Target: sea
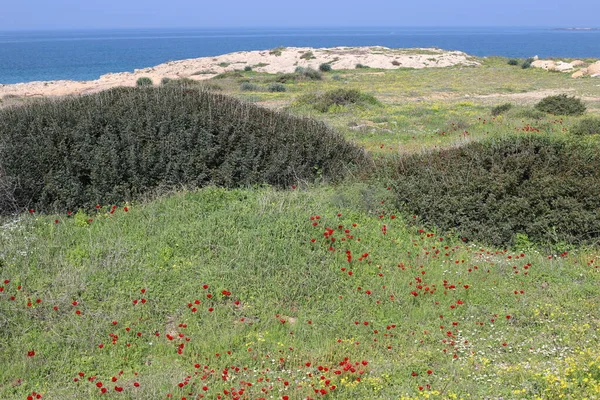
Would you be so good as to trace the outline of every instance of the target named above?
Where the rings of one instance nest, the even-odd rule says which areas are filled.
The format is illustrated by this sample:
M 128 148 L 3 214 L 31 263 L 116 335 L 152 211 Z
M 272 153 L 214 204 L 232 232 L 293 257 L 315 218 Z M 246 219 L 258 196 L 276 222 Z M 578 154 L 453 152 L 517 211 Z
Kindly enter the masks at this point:
M 381 46 L 394 48 L 433 47 L 450 50 L 459 50 L 475 56 L 538 57 L 600 58 L 600 29 L 515 28 L 393 27 L 351 28 L 353 27 L 320 29 L 316 28 L 298 28 L 156 29 L 86 30 L 22 31 L 0 32 L 0 84 L 67 79 L 72 80 L 94 80 L 107 73 L 131 71 L 160 64 L 168 61 L 218 55 L 239 51 L 272 49 L 279 46 L 290 47 Z

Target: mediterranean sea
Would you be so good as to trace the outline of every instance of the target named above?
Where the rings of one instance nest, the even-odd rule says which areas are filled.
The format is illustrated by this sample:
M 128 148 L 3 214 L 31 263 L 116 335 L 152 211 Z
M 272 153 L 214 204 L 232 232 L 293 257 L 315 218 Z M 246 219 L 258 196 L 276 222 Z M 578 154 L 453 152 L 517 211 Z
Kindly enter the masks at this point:
M 540 57 L 600 58 L 600 30 L 562 30 L 550 28 L 494 28 L 392 27 L 352 28 L 323 29 L 311 28 L 232 29 L 168 29 L 20 31 L 0 32 L 0 84 L 66 79 L 73 80 L 93 80 L 106 73 L 131 71 L 175 60 L 219 55 L 232 52 L 250 50 L 265 50 L 280 46 L 289 47 L 383 46 L 393 48 L 434 47 L 450 50 L 459 50 L 475 56 Z

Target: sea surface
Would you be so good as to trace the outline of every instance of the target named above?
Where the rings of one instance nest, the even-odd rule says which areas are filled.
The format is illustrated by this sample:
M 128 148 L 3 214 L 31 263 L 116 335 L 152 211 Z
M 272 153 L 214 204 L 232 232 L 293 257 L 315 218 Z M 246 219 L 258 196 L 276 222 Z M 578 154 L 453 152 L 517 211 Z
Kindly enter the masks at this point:
M 600 58 L 600 30 L 559 30 L 547 28 L 414 28 L 377 27 L 373 28 L 343 28 L 321 29 L 310 28 L 248 29 L 165 29 L 50 31 L 26 31 L 0 32 L 0 84 L 59 79 L 91 80 L 110 72 L 122 72 L 157 65 L 168 61 L 218 55 L 237 51 L 270 49 L 279 46 L 300 47 L 368 46 L 379 45 L 393 48 L 434 47 L 450 50 L 460 50 L 476 56 L 545 57 Z

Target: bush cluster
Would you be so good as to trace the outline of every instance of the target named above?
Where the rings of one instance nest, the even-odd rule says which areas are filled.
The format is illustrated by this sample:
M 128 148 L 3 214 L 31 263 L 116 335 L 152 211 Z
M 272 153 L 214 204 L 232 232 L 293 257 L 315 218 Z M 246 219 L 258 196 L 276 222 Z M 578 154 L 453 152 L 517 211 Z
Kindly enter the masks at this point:
M 519 61 L 516 59 L 509 59 L 507 63 L 509 64 L 507 65 L 515 66 L 519 64 Z
M 581 115 L 587 110 L 580 98 L 570 97 L 565 94 L 559 94 L 561 95 L 548 96 L 544 98 L 533 107 L 542 112 L 555 115 Z
M 312 181 L 320 177 L 330 181 L 342 176 L 350 164 L 360 164 L 368 160 L 365 152 L 342 138 L 323 123 L 269 110 L 212 92 L 168 85 L 148 88 L 116 88 L 100 93 L 73 98 L 35 103 L 0 110 L 0 214 L 26 208 L 53 211 L 92 207 L 96 204 L 113 204 L 133 199 L 162 188 L 199 187 L 211 184 L 228 187 L 262 184 L 288 186 L 300 180 Z
M 397 179 L 394 186 L 398 207 L 413 215 L 417 215 L 425 224 L 438 227 L 445 231 L 453 231 L 466 239 L 501 246 L 513 244 L 517 234 L 526 235 L 533 241 L 540 243 L 597 243 L 600 236 L 600 170 L 600 155 L 596 145 L 584 144 L 535 136 L 524 136 L 469 144 L 463 147 L 405 157 L 399 163 Z
M 600 118 L 585 118 L 572 127 L 570 130 L 571 133 L 577 135 L 591 135 L 596 134 L 600 135 Z
M 342 106 L 355 104 L 358 105 L 380 105 L 379 101 L 374 96 L 367 94 L 355 89 L 348 89 L 340 88 L 321 93 L 312 93 L 301 96 L 296 100 L 300 104 L 305 104 L 310 105 L 317 110 L 321 112 L 326 112 L 333 106 Z

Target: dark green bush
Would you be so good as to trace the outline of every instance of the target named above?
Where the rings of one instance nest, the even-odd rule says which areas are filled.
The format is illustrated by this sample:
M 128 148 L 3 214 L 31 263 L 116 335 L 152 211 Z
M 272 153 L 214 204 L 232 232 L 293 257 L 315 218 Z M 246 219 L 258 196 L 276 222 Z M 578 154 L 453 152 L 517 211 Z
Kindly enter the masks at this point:
M 312 51 L 308 51 L 300 56 L 301 59 L 309 60 L 314 59 L 316 58 L 313 53 Z
M 355 66 L 356 69 L 359 69 L 370 68 L 369 66 L 361 64 L 362 63 L 357 63 Z
M 322 73 L 318 71 L 311 68 L 306 68 L 299 66 L 296 68 L 294 73 L 290 73 L 280 74 L 275 77 L 275 81 L 279 83 L 293 83 L 298 81 L 313 80 L 322 80 Z
M 332 70 L 332 66 L 331 65 L 327 63 L 324 63 L 319 65 L 319 70 L 322 72 L 328 72 Z
M 170 83 L 172 79 L 167 77 L 163 77 L 161 80 L 161 84 L 163 84 L 164 85 Z
M 268 89 L 269 92 L 286 92 L 287 88 L 282 84 L 278 83 L 274 83 L 269 86 Z
M 249 82 L 243 82 L 242 84 L 241 82 L 240 89 L 242 91 L 259 91 L 260 89 L 261 88 L 257 85 Z
M 510 103 L 504 103 L 504 104 L 496 106 L 491 109 L 491 112 L 492 116 L 497 116 L 511 109 L 514 106 Z
M 533 63 L 534 59 L 532 58 L 527 58 L 522 64 L 521 66 L 523 70 L 524 69 L 530 68 L 532 63 Z
M 438 227 L 445 231 L 453 231 L 467 239 L 499 246 L 512 245 L 516 234 L 526 234 L 533 242 L 544 243 L 597 243 L 600 236 L 600 150 L 597 145 L 583 144 L 537 136 L 524 136 L 469 144 L 463 147 L 405 157 L 399 164 L 395 190 L 397 206 L 411 215 L 417 215 L 425 224 Z
M 313 181 L 321 177 L 329 181 L 342 177 L 350 164 L 360 164 L 367 160 L 363 150 L 347 142 L 323 123 L 262 108 L 217 93 L 167 85 L 154 88 L 117 88 L 96 94 L 7 108 L 0 111 L 0 213 L 12 212 L 12 208 L 44 210 L 72 210 L 97 204 L 112 204 L 133 199 L 161 188 L 200 187 L 210 184 L 231 187 L 266 183 L 285 187 L 301 180 Z
M 245 72 L 250 72 L 252 71 L 252 67 L 250 66 L 245 66 L 244 69 Z
M 561 95 L 547 96 L 534 106 L 539 111 L 555 115 L 581 115 L 586 111 L 586 107 L 579 98 L 570 97 L 565 94 L 559 94 Z
M 380 105 L 379 101 L 372 95 L 363 93 L 355 89 L 346 89 L 340 88 L 321 93 L 313 93 L 302 96 L 296 100 L 300 104 L 304 104 L 309 105 L 321 112 L 326 112 L 333 106 L 342 106 L 355 104 L 358 105 Z
M 571 133 L 577 135 L 587 135 L 600 134 L 600 118 L 587 118 L 580 121 L 574 126 L 570 130 Z
M 314 80 L 320 80 L 322 79 L 322 75 L 321 72 L 318 71 L 311 68 L 306 68 L 302 73 L 302 75 L 309 79 Z
M 516 59 L 509 59 L 508 61 L 508 65 L 515 66 L 519 64 L 519 61 Z
M 136 84 L 139 87 L 151 86 L 153 85 L 153 81 L 148 77 L 141 77 L 137 79 Z

